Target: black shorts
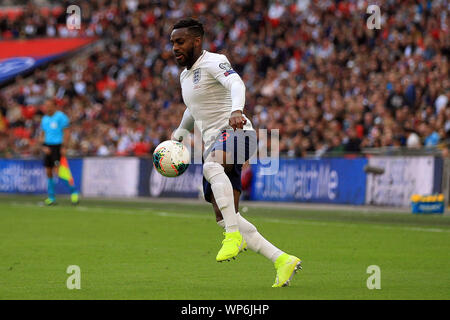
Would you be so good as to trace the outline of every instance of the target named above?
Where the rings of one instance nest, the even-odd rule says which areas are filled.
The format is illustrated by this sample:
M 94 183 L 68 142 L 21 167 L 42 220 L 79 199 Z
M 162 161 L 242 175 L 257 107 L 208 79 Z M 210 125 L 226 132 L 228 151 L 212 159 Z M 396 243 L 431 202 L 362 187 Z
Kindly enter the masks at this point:
M 50 148 L 50 154 L 45 154 L 44 159 L 44 166 L 47 167 L 54 167 L 59 166 L 59 164 L 61 156 L 61 145 L 47 145 L 43 145 L 46 146 Z
M 225 171 L 226 174 L 229 178 L 234 190 L 241 192 L 242 191 L 241 176 L 243 163 L 253 156 L 256 151 L 257 143 L 256 132 L 252 130 L 240 130 L 236 131 L 232 130 L 223 130 L 220 136 L 216 140 L 211 149 L 206 152 L 204 158 L 206 158 L 209 153 L 215 150 L 222 150 L 226 152 L 233 152 L 233 159 L 234 157 L 233 167 L 229 172 Z M 211 202 L 212 191 L 210 183 L 203 177 L 203 187 L 204 197 L 207 202 Z M 232 144 L 228 143 L 232 139 L 233 143 Z

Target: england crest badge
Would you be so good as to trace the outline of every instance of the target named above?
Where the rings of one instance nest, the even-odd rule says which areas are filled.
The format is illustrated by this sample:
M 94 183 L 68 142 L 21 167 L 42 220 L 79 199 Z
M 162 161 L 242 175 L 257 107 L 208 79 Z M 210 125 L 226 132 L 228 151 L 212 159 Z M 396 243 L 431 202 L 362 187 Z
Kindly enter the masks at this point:
M 193 70 L 193 82 L 194 84 L 198 84 L 201 78 L 201 70 L 200 68 Z

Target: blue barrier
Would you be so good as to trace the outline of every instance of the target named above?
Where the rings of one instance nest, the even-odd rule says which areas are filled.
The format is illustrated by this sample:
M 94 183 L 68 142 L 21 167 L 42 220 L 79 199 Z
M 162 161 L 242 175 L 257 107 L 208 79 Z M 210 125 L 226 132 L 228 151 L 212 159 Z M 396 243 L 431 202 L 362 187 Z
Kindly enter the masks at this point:
M 252 166 L 253 174 L 251 200 L 268 201 L 311 202 L 330 203 L 353 204 L 363 205 L 365 201 L 366 185 L 366 174 L 363 167 L 367 164 L 366 158 L 350 159 L 328 159 L 309 160 L 301 159 L 280 159 L 278 173 L 271 175 L 265 175 L 261 173 L 265 167 L 258 163 Z
M 369 163 L 366 158 L 349 159 L 340 158 L 314 159 L 279 159 L 274 169 L 279 168 L 272 175 L 262 161 L 252 166 L 252 180 L 249 200 L 348 204 L 361 205 L 366 202 L 366 190 L 370 180 L 364 172 L 364 166 Z M 150 159 L 139 159 L 138 167 L 132 166 L 133 170 L 123 168 L 120 161 L 110 163 L 119 171 L 117 175 L 136 180 L 135 194 L 140 196 L 153 197 L 182 197 L 197 198 L 202 185 L 202 164 L 190 165 L 188 170 L 182 176 L 175 178 L 167 178 L 160 175 L 154 170 Z M 42 164 L 42 160 L 30 160 L 0 159 L 0 193 L 12 193 L 43 194 L 47 193 L 47 180 L 45 170 Z M 103 185 L 97 183 L 99 178 L 92 178 L 97 169 L 88 167 L 90 158 L 85 159 L 69 159 L 69 164 L 77 187 L 85 196 L 90 194 L 85 192 L 95 185 L 99 188 Z M 442 159 L 436 159 L 436 163 L 429 180 L 419 179 L 420 183 L 427 183 L 432 185 L 434 190 L 439 190 L 442 182 Z M 67 194 L 69 191 L 63 180 L 59 179 L 56 185 L 56 194 Z M 111 196 L 130 196 L 122 193 L 122 189 L 112 195 L 107 187 L 104 195 Z
M 141 175 L 141 179 L 144 179 L 144 183 L 139 183 L 139 191 L 140 195 L 146 192 L 145 196 L 158 197 L 172 197 L 195 198 L 199 197 L 200 186 L 202 186 L 203 172 L 201 164 L 191 164 L 185 172 L 180 177 L 172 178 L 164 177 L 155 170 L 152 163 L 148 161 L 146 172 L 146 176 Z
M 45 194 L 47 191 L 47 178 L 44 166 L 43 165 L 42 160 L 27 160 L 5 159 L 0 159 L 0 192 L 5 193 Z M 68 159 L 69 163 L 75 183 L 77 189 L 80 190 L 83 159 Z M 58 181 L 55 186 L 55 190 L 57 194 L 68 194 L 69 190 L 64 181 L 60 179 L 54 179 Z

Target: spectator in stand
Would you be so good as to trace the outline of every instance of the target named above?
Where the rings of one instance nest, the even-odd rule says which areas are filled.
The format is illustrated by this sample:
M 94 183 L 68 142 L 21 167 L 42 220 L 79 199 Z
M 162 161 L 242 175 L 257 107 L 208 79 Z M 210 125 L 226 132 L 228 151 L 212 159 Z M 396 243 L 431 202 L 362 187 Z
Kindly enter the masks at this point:
M 99 46 L 73 58 L 35 71 L 32 76 L 18 80 L 2 90 L 0 104 L 0 152 L 2 156 L 15 157 L 37 156 L 38 152 L 36 145 L 43 104 L 47 97 L 55 96 L 62 100 L 64 112 L 71 118 L 72 129 L 67 148 L 67 156 L 99 155 L 114 156 L 151 153 L 157 144 L 166 139 L 176 126 L 184 108 L 180 93 L 177 68 L 170 53 L 167 31 L 180 16 L 194 16 L 199 18 L 209 32 L 205 36 L 205 49 L 226 54 L 247 86 L 246 110 L 257 128 L 280 130 L 280 146 L 282 155 L 295 157 L 330 153 L 359 152 L 365 148 L 427 145 L 439 146 L 446 141 L 450 127 L 449 103 L 450 95 L 449 59 L 450 53 L 449 17 L 450 0 L 422 1 L 385 0 L 382 7 L 383 18 L 381 31 L 362 28 L 367 1 L 359 0 L 334 1 L 286 0 L 241 0 L 223 1 L 203 0 L 192 2 L 137 0 L 94 0 L 81 2 L 82 30 L 66 30 L 64 9 L 42 10 L 30 2 L 24 7 L 23 14 L 13 19 L 0 14 L 0 39 L 27 39 L 42 37 L 96 36 L 103 40 Z M 416 132 L 421 142 L 410 131 Z

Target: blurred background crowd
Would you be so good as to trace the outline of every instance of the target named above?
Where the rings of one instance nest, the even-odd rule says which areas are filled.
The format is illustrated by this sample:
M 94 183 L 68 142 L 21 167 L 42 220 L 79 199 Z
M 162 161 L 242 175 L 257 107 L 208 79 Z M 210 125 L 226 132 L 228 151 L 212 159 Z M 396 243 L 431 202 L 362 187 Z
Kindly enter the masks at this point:
M 449 24 L 450 0 L 399 0 L 369 1 L 381 7 L 381 30 L 366 28 L 368 1 L 360 0 L 277 0 L 273 1 L 251 0 L 216 1 L 212 0 L 168 1 L 138 0 L 95 0 L 74 2 L 80 5 L 82 14 L 82 30 L 67 31 L 65 10 L 43 12 L 28 2 L 22 14 L 15 17 L 0 17 L 0 39 L 24 39 L 49 37 L 95 36 L 102 40 L 102 44 L 64 61 L 37 70 L 29 77 L 17 79 L 0 91 L 0 155 L 8 157 L 38 156 L 42 149 L 38 143 L 39 125 L 43 112 L 41 105 L 46 98 L 55 96 L 61 108 L 71 119 L 70 137 L 66 152 L 70 156 L 149 155 L 158 143 L 169 138 L 171 133 L 178 125 L 185 108 L 181 97 L 178 68 L 172 55 L 169 37 L 173 24 L 183 17 L 196 17 L 203 23 L 206 31 L 204 45 L 205 50 L 226 54 L 246 85 L 246 113 L 256 129 L 280 129 L 280 152 L 287 156 L 303 157 L 358 153 L 365 148 L 392 147 L 416 148 L 437 147 L 446 152 L 450 133 L 450 85 L 449 68 L 450 46 Z

